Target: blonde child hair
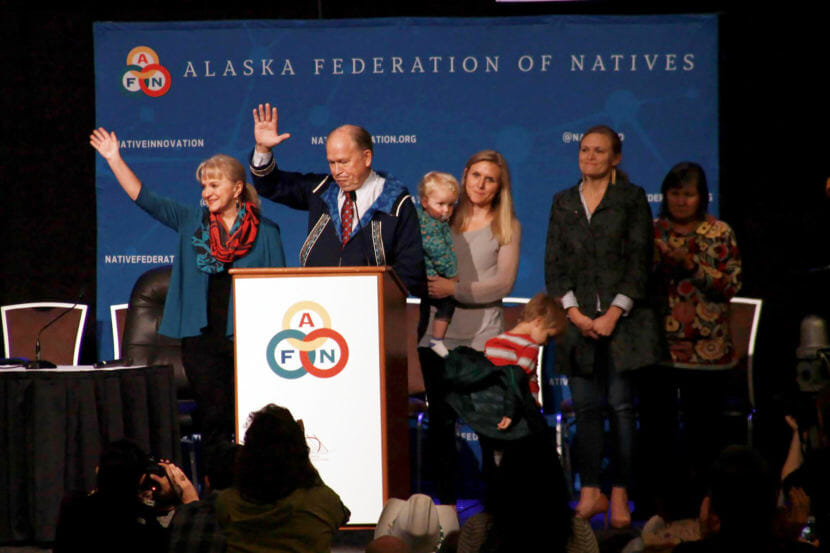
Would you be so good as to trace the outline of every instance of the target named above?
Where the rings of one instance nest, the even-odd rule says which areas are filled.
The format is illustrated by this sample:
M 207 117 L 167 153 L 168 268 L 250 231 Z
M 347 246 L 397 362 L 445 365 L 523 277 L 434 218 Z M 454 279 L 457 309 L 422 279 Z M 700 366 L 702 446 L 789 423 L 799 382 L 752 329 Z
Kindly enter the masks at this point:
M 459 184 L 455 177 L 448 173 L 436 171 L 430 171 L 422 178 L 418 185 L 418 191 L 419 197 L 423 198 L 428 197 L 430 193 L 439 188 L 451 191 L 457 198 L 459 194 Z

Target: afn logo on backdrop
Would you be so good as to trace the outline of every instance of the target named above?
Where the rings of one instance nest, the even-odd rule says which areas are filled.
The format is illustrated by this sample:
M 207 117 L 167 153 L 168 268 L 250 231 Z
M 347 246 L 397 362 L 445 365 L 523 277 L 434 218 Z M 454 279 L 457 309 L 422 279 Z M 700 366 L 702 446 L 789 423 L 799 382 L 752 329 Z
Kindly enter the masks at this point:
M 319 378 L 331 378 L 340 373 L 345 367 L 349 357 L 348 345 L 342 335 L 331 328 L 331 319 L 326 309 L 316 302 L 302 301 L 291 306 L 283 316 L 282 325 L 283 329 L 272 337 L 266 348 L 266 357 L 268 364 L 275 374 L 286 379 L 297 379 L 308 373 Z
M 154 50 L 146 46 L 137 46 L 128 53 L 126 61 L 126 69 L 121 78 L 121 82 L 125 91 L 132 95 L 143 92 L 146 96 L 159 97 L 167 93 L 171 87 L 172 81 L 170 73 L 160 62 L 160 58 Z

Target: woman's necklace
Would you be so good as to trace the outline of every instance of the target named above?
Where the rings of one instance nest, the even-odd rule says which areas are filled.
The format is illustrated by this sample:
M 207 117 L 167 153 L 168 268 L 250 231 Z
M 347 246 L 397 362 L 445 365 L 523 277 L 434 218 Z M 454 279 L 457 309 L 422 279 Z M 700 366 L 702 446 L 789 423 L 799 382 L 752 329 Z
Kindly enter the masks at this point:
M 590 184 L 583 180 L 582 194 L 584 198 L 590 214 L 593 214 L 601 202 L 608 187 L 608 182 L 596 181 L 592 181 L 596 184 Z

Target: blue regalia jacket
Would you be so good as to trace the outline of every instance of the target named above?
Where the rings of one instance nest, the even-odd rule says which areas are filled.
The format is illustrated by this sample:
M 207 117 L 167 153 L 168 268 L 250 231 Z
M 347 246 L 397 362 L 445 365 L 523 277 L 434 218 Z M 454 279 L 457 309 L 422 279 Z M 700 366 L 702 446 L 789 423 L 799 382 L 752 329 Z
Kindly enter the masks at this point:
M 384 173 L 379 173 L 385 180 L 382 193 L 365 213 L 360 213 L 360 229 L 352 234 L 345 246 L 341 245 L 339 229 L 341 224 L 337 204 L 339 187 L 329 174 L 287 172 L 279 170 L 273 158 L 270 163 L 262 167 L 251 166 L 253 184 L 261 196 L 293 208 L 309 212 L 307 237 L 300 251 L 300 266 L 391 266 L 412 295 L 421 296 L 425 293 L 425 272 L 423 251 L 417 214 L 411 196 L 400 181 Z

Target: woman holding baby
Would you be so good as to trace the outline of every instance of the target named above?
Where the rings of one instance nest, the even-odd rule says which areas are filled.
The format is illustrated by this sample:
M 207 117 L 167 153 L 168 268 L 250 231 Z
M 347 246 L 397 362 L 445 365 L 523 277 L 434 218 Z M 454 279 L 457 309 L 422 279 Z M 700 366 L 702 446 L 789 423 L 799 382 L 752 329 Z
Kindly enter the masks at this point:
M 443 342 L 449 350 L 462 345 L 483 351 L 485 342 L 504 331 L 502 300 L 513 288 L 518 268 L 521 239 L 521 227 L 514 213 L 509 170 L 505 157 L 493 150 L 485 150 L 475 154 L 467 161 L 462 177 L 458 204 L 449 221 L 457 259 L 457 275 L 455 279 L 438 276 L 429 277 L 429 296 L 434 299 L 452 297 L 457 304 Z M 430 348 L 435 318 L 433 309 L 424 335 L 419 344 L 419 357 L 426 386 L 430 420 L 429 437 L 436 492 L 442 504 L 456 504 L 455 476 L 455 414 L 443 399 L 445 391 L 441 387 L 442 358 Z

